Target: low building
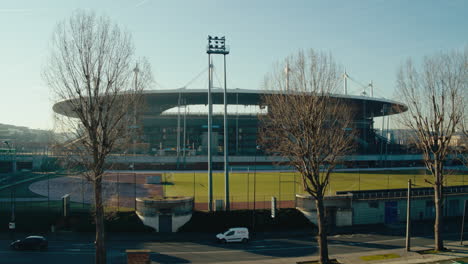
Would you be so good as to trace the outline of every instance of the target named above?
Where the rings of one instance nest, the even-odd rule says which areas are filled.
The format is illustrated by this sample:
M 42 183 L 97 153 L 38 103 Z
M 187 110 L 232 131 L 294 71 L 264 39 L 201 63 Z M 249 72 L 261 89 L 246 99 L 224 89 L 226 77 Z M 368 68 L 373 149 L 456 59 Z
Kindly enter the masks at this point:
M 406 222 L 407 189 L 393 189 L 391 190 L 377 190 L 361 191 L 339 192 L 333 196 L 326 196 L 324 201 L 327 218 L 327 223 L 331 226 L 347 226 L 371 224 L 394 224 Z M 434 200 L 433 202 L 434 192 L 433 188 L 412 188 L 411 220 L 425 220 L 434 219 L 435 215 Z M 468 186 L 451 186 L 444 188 L 445 196 L 443 211 L 443 216 L 462 216 L 463 212 L 464 201 L 468 199 Z M 296 195 L 296 208 L 302 212 L 311 222 L 316 223 L 317 221 L 315 202 L 314 198 L 309 195 Z

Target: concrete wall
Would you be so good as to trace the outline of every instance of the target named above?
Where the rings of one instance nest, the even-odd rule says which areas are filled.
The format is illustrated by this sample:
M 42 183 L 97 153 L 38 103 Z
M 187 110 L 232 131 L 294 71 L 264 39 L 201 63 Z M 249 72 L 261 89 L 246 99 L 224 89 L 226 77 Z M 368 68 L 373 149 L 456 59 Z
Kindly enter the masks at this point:
M 141 198 L 137 198 L 137 209 L 136 213 L 145 225 L 153 228 L 159 232 L 159 224 L 161 215 L 171 215 L 171 225 L 172 232 L 177 232 L 179 228 L 189 221 L 192 217 L 193 205 L 193 197 L 169 197 L 166 199 L 157 199 Z
M 351 209 L 342 209 L 344 210 L 340 210 L 336 211 L 336 225 L 337 227 L 350 226 L 352 225 L 353 218 L 353 214 Z
M 384 207 L 380 201 L 353 201 L 352 209 L 353 211 L 353 221 L 352 221 L 354 225 L 359 224 L 369 224 L 384 223 Z
M 177 232 L 180 227 L 181 227 L 185 224 L 191 219 L 192 215 L 193 214 L 189 214 L 187 215 L 173 215 L 172 220 L 172 232 Z
M 178 215 L 172 214 L 172 232 L 177 232 L 179 228 L 183 226 L 185 224 L 191 219 L 192 215 L 191 212 L 190 214 L 184 215 Z M 137 212 L 138 217 L 141 219 L 144 225 L 154 228 L 158 233 L 159 229 L 159 214 L 155 214 L 154 216 L 144 216 L 141 214 Z
M 353 214 L 351 206 L 352 204 L 352 195 L 339 195 L 337 196 L 325 196 L 324 201 L 325 209 L 327 214 L 334 214 L 335 224 L 337 226 L 348 226 L 352 225 L 353 221 Z M 296 201 L 297 209 L 301 211 L 311 223 L 317 224 L 317 215 L 316 210 L 315 199 L 309 195 L 301 195 L 297 194 L 296 197 Z
M 345 210 L 340 210 L 336 211 L 336 222 L 335 224 L 337 227 L 350 226 L 352 225 L 353 218 L 352 217 L 352 210 L 348 209 L 343 209 Z M 301 211 L 308 220 L 316 225 L 317 225 L 317 214 L 315 210 L 313 211 L 307 211 L 299 209 L 297 209 Z

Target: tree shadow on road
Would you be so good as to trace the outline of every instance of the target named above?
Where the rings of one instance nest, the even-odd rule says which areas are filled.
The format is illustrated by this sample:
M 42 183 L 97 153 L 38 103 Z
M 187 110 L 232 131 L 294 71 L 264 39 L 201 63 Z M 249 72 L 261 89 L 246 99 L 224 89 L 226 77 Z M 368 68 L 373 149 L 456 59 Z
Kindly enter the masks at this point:
M 299 257 L 311 255 L 317 253 L 317 247 L 310 244 L 310 243 L 299 241 L 270 241 L 259 243 L 255 240 L 253 240 L 245 244 L 241 243 L 233 243 L 223 244 L 212 242 L 202 243 L 198 242 L 198 244 L 201 244 L 217 248 L 221 250 L 235 250 L 247 252 L 252 254 L 273 257 Z
M 191 263 L 191 261 L 181 258 L 163 254 L 156 253 L 152 253 L 150 257 L 151 263 Z

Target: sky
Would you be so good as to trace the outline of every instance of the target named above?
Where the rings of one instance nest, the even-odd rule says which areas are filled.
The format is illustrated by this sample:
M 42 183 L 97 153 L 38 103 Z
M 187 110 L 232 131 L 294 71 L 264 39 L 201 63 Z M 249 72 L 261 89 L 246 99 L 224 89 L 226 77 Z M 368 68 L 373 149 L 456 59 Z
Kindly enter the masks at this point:
M 351 77 L 363 84 L 373 81 L 375 88 L 375 96 L 398 100 L 394 95 L 397 68 L 409 57 L 419 61 L 424 57 L 438 52 L 464 48 L 468 43 L 468 0 L 431 1 L 427 0 L 358 0 L 354 1 L 282 0 L 165 0 L 29 0 L 0 0 L 0 123 L 50 130 L 53 126 L 53 97 L 41 75 L 50 46 L 50 38 L 57 23 L 66 19 L 77 9 L 93 11 L 106 16 L 132 34 L 137 56 L 145 56 L 151 64 L 156 83 L 152 89 L 172 89 L 184 87 L 196 76 L 207 68 L 207 56 L 206 52 L 207 36 L 225 36 L 231 52 L 227 57 L 228 88 L 259 89 L 265 74 L 269 72 L 275 63 L 300 50 L 312 49 L 319 51 L 330 52 Z M 207 72 L 189 85 L 187 89 L 207 87 Z M 362 91 L 359 85 L 351 82 L 349 87 L 350 93 L 357 94 Z M 218 76 L 222 76 L 221 60 L 215 62 L 215 68 L 219 64 Z

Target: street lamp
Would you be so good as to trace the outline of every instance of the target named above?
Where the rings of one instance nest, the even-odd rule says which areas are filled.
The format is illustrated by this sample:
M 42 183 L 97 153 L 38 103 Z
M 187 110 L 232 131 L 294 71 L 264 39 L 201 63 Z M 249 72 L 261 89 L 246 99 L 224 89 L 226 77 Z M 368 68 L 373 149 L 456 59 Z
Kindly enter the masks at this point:
M 132 145 L 133 151 L 133 160 L 131 166 L 133 172 L 134 178 L 134 207 L 135 213 L 137 208 L 136 197 L 136 179 L 135 166 L 136 146 L 136 131 L 137 127 L 136 120 L 136 110 L 137 106 L 136 104 L 136 100 L 133 100 L 133 105 L 134 109 L 133 114 L 133 127 L 132 125 L 133 131 L 132 135 L 133 137 L 133 147 Z M 137 63 L 134 69 L 135 81 L 134 85 L 135 93 L 134 97 L 135 95 L 136 97 L 137 90 L 138 76 L 139 70 L 138 65 Z
M 229 47 L 225 45 L 226 41 L 225 37 L 208 36 L 208 43 L 206 51 L 208 55 L 209 72 L 208 93 L 208 164 L 208 187 L 209 203 L 208 210 L 212 211 L 213 198 L 212 197 L 212 155 L 211 151 L 212 129 L 212 104 L 211 91 L 213 79 L 213 67 L 211 59 L 211 54 L 218 54 L 223 55 L 224 63 L 224 92 L 223 96 L 224 100 L 224 164 L 225 186 L 225 208 L 227 212 L 230 208 L 229 191 L 229 175 L 228 152 L 228 134 L 227 111 L 227 96 L 226 73 L 226 55 L 229 54 Z
M 12 175 L 11 180 L 12 183 L 10 191 L 11 213 L 11 219 L 9 225 L 9 229 L 11 230 L 13 238 L 14 238 L 15 224 L 15 187 L 14 178 Z M 10 157 L 10 159 L 12 163 L 12 171 L 14 174 L 14 162 L 12 156 L 12 149 L 10 144 L 9 141 L 3 141 L 3 143 L 7 145 L 8 149 L 8 153 Z

